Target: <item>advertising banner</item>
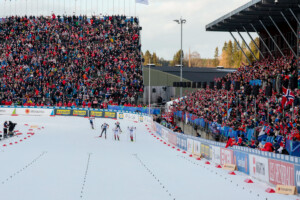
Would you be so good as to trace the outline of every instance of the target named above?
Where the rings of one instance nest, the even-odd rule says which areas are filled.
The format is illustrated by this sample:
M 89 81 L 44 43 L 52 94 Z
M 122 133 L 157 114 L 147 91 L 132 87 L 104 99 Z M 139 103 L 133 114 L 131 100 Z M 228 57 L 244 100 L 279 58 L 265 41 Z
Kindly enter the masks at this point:
M 72 113 L 73 110 L 69 109 L 68 109 L 55 109 L 55 115 L 68 116 L 72 116 L 73 111 Z
M 85 117 L 88 116 L 88 111 L 86 110 L 73 110 L 73 111 L 72 115 L 75 116 Z
M 193 142 L 194 146 L 193 150 L 193 154 L 200 157 L 201 155 L 201 145 L 200 141 L 194 140 Z
M 183 135 L 179 135 L 181 134 L 177 135 L 177 147 L 178 147 L 186 151 L 187 149 L 187 138 Z
M 117 112 L 115 112 L 105 111 L 104 114 L 104 118 L 117 119 Z
M 97 118 L 103 118 L 104 116 L 104 111 L 90 111 L 90 116 Z
M 298 193 L 300 193 L 300 165 L 294 165 L 294 169 L 295 175 L 294 173 L 295 181 L 295 185 L 297 188 Z
M 221 163 L 220 163 L 221 165 L 228 164 L 234 164 L 233 155 L 233 150 L 222 148 L 221 149 L 221 160 L 220 158 Z
M 161 136 L 164 140 L 168 141 L 168 132 L 169 130 L 165 128 L 162 128 L 161 131 Z
M 237 151 L 235 151 L 234 154 L 234 162 L 237 167 L 238 171 L 244 172 L 244 173 L 249 175 L 249 155 L 246 153 L 241 152 Z
M 168 142 L 174 145 L 178 144 L 177 143 L 177 135 L 172 132 L 173 131 L 168 131 Z
M 144 122 L 144 116 L 143 115 L 139 115 L 138 118 L 139 118 L 139 122 Z
M 122 120 L 124 119 L 124 113 L 118 113 L 117 115 L 117 119 Z
M 221 152 L 220 147 L 214 146 L 212 146 L 212 161 L 218 164 L 222 163 L 220 161 L 220 156 L 221 158 L 220 154 L 220 150 Z
M 268 159 L 266 158 L 250 154 L 249 157 L 249 161 L 250 175 L 260 180 L 265 182 L 269 182 L 269 174 Z
M 1 106 L 0 111 L 0 115 L 9 115 L 13 114 L 14 110 L 14 108 L 2 108 Z
M 195 153 L 193 152 L 194 148 L 194 140 L 190 139 L 187 139 L 187 151 L 190 153 Z
M 31 108 L 16 108 L 16 113 L 14 113 L 19 115 L 36 116 L 50 116 L 53 110 L 49 109 L 45 109 Z
M 207 159 L 211 159 L 210 150 L 210 149 L 209 145 L 201 144 L 201 155 Z
M 294 165 L 290 163 L 280 161 L 271 159 L 269 159 L 269 182 L 275 185 L 287 185 L 292 186 L 295 184 L 294 175 Z
M 131 121 L 139 121 L 138 115 L 136 114 L 128 113 L 124 113 L 124 120 Z

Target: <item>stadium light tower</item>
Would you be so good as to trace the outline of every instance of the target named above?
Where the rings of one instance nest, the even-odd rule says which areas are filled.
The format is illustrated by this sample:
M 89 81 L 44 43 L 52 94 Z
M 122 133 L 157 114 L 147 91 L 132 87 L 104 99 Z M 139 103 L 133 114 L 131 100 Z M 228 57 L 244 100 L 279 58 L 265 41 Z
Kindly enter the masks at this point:
M 186 20 L 181 18 L 178 20 L 173 20 L 177 23 L 181 25 L 181 44 L 180 59 L 180 82 L 182 82 L 182 75 L 183 59 L 182 49 L 183 33 L 183 24 L 187 23 L 186 22 Z M 182 87 L 180 87 L 180 97 L 182 97 Z

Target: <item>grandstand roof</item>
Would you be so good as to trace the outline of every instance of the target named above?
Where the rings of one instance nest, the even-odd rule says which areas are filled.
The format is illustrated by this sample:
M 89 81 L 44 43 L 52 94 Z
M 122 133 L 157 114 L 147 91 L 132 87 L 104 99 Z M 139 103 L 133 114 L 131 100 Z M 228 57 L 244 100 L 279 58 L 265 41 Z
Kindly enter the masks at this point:
M 234 69 L 225 69 L 207 68 L 192 67 L 192 68 L 187 67 L 183 67 L 183 78 L 194 82 L 207 82 L 214 81 L 215 78 L 227 76 L 226 75 L 229 73 L 235 71 Z M 180 68 L 178 67 L 154 67 L 153 69 L 165 72 L 166 73 L 172 74 L 176 76 L 180 76 Z
M 230 32 L 228 31 L 234 32 L 237 30 L 241 32 L 245 32 L 244 27 L 250 32 L 255 32 L 250 24 L 252 23 L 259 32 L 262 27 L 259 21 L 260 19 L 266 26 L 273 25 L 269 17 L 270 15 L 276 23 L 280 23 L 285 21 L 281 13 L 282 12 L 288 20 L 294 21 L 295 19 L 293 15 L 289 9 L 291 9 L 295 14 L 300 13 L 300 5 L 299 0 L 276 0 L 279 2 L 275 3 L 275 0 L 253 0 L 248 3 L 219 18 L 206 26 L 206 31 L 219 31 Z

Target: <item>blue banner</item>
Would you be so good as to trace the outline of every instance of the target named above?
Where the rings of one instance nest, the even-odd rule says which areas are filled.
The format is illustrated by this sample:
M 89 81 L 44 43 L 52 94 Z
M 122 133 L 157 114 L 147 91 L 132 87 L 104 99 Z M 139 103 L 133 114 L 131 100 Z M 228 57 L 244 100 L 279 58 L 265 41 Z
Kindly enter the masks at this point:
M 182 149 L 186 151 L 187 151 L 187 137 L 184 135 L 178 134 L 177 137 L 177 146 Z
M 294 165 L 294 171 L 295 175 L 294 173 L 295 181 L 295 185 L 297 188 L 298 194 L 300 191 L 300 165 Z
M 238 151 L 234 151 L 234 161 L 237 167 L 238 171 L 244 172 L 244 173 L 249 175 L 249 155 L 246 153 L 245 153 Z
M 143 113 L 148 114 L 149 112 L 149 108 L 145 107 L 134 107 L 120 106 L 116 106 L 108 105 L 108 109 L 110 109 L 120 111 L 124 111 Z M 151 114 L 158 115 L 162 112 L 161 111 L 159 108 L 151 108 L 150 111 Z
M 300 157 L 300 142 L 296 141 L 286 140 L 286 148 L 290 155 L 298 157 Z

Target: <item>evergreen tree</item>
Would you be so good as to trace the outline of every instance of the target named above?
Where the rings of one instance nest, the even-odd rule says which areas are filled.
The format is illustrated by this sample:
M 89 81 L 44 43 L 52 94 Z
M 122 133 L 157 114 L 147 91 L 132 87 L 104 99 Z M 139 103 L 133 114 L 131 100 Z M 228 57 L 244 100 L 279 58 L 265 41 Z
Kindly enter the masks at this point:
M 214 65 L 215 67 L 219 65 L 219 51 L 218 47 L 216 47 L 214 57 Z

